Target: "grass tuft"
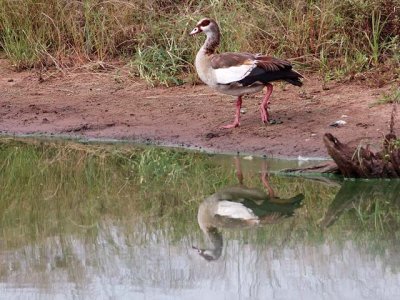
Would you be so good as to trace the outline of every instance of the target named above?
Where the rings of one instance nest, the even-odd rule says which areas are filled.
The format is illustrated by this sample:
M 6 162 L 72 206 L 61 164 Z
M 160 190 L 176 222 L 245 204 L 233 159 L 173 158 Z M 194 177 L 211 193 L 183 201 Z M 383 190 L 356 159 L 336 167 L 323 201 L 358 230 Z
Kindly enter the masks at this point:
M 375 104 L 377 105 L 381 104 L 396 103 L 400 103 L 400 89 L 399 87 L 395 87 L 390 90 L 390 91 L 383 93 L 379 99 L 377 100 Z

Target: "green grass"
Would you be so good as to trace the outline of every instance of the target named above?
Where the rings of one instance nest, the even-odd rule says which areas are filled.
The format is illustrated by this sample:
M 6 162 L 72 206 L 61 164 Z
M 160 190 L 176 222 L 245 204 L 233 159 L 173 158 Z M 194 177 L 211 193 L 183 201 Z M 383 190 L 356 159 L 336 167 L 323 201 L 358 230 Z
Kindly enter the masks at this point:
M 133 148 L 129 146 L 85 145 L 69 142 L 33 142 L 28 140 L 20 141 L 2 138 L 0 144 L 0 233 L 3 247 L 10 249 L 32 242 L 36 243 L 55 235 L 82 234 L 94 239 L 105 220 L 145 226 L 147 234 L 160 231 L 165 232 L 170 240 L 178 240 L 194 233 L 200 234 L 196 219 L 197 209 L 202 200 L 221 188 L 237 184 L 234 169 L 230 166 L 224 166 L 208 155 L 167 149 L 145 148 Z M 371 181 L 359 185 L 347 186 L 348 193 L 335 200 L 339 204 L 331 206 L 340 188 L 296 177 L 271 176 L 270 181 L 277 195 L 284 198 L 301 193 L 305 195 L 304 206 L 298 210 L 295 217 L 281 223 L 263 228 L 257 233 L 246 233 L 247 238 L 261 243 L 267 240 L 270 245 L 280 245 L 284 242 L 318 244 L 327 239 L 342 241 L 350 239 L 370 244 L 375 249 L 385 249 L 384 241 L 391 244 L 393 232 L 400 229 L 400 211 L 396 201 L 400 185 L 395 181 Z M 251 187 L 263 188 L 258 174 L 244 170 L 245 184 Z M 337 214 L 340 218 L 327 230 L 321 230 L 319 225 L 323 217 Z M 346 201 L 344 210 L 336 209 Z M 228 235 L 234 238 L 235 232 Z
M 179 225 L 194 219 L 196 207 L 205 192 L 210 193 L 213 186 L 208 180 L 215 184 L 221 181 L 218 176 L 224 178 L 219 167 L 212 164 L 204 156 L 196 154 L 186 154 L 178 151 L 168 150 L 126 148 L 122 150 L 112 146 L 88 146 L 72 143 L 28 143 L 5 139 L 0 140 L 0 185 L 2 192 L 0 196 L 0 220 L 4 242 L 11 247 L 30 240 L 37 241 L 52 235 L 59 230 L 70 232 L 78 227 L 87 229 L 95 232 L 100 220 L 106 217 L 113 218 L 144 218 L 150 220 L 154 217 L 157 221 L 154 227 L 159 228 L 171 221 L 176 224 L 178 234 Z M 210 170 L 210 175 L 206 178 L 203 168 Z M 194 184 L 189 186 L 188 177 Z
M 381 36 L 382 30 L 384 26 L 385 21 L 381 21 L 381 14 L 379 13 L 373 12 L 371 17 L 371 21 L 372 29 L 371 36 L 370 38 L 366 32 L 365 34 L 371 48 L 371 56 L 372 64 L 377 65 L 378 65 L 380 55 L 384 45 L 385 41 L 381 42 Z
M 19 1 L 3 0 L 0 4 L 0 46 L 17 70 L 34 67 L 48 67 L 54 65 L 59 69 L 94 61 L 122 60 L 132 67 L 132 74 L 137 74 L 152 84 L 172 85 L 195 80 L 193 64 L 194 56 L 205 37 L 189 37 L 188 33 L 201 17 L 208 16 L 216 19 L 221 24 L 223 37 L 220 51 L 245 51 L 275 55 L 292 60 L 299 69 L 321 72 L 326 79 L 375 68 L 382 64 L 389 65 L 395 72 L 399 67 L 399 47 L 400 21 L 398 12 L 400 0 L 336 1 L 305 1 L 299 0 L 250 2 L 237 0 L 210 1 L 195 1 L 94 0 L 76 1 L 50 0 L 43 2 L 32 0 Z
M 380 97 L 375 103 L 375 105 L 393 103 L 400 103 L 400 88 L 398 87 L 393 87 L 390 91 L 383 93 Z
M 172 85 L 178 85 L 183 83 L 183 81 L 180 77 L 187 64 L 178 54 L 179 50 L 174 42 L 172 40 L 168 49 L 157 46 L 152 46 L 145 48 L 138 48 L 134 59 L 131 63 L 132 66 L 137 68 L 139 76 L 147 81 L 150 85 L 154 85 L 156 83 L 162 84 L 167 86 Z

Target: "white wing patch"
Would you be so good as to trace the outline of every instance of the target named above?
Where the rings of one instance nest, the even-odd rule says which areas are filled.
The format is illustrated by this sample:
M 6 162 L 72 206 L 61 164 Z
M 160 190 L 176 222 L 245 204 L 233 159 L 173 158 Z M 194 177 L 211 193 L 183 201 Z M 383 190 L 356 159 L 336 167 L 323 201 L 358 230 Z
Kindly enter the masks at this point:
M 258 219 L 256 215 L 249 209 L 247 208 L 242 204 L 237 202 L 225 201 L 222 201 L 218 202 L 217 214 L 219 215 L 237 219 L 250 220 L 254 220 Z
M 247 76 L 256 66 L 255 64 L 249 64 L 251 65 L 246 65 L 234 66 L 226 68 L 222 68 L 214 69 L 215 76 L 218 84 L 228 84 L 230 83 L 239 81 Z

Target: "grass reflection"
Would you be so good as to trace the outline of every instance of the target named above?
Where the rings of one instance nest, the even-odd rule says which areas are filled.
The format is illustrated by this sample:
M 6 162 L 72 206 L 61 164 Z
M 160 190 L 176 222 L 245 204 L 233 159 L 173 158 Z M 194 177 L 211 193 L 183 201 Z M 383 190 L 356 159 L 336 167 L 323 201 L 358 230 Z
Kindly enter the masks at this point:
M 71 142 L 49 142 L 0 138 L 0 203 L 1 249 L 11 249 L 32 243 L 37 243 L 53 236 L 79 235 L 89 242 L 97 240 L 100 228 L 109 222 L 121 224 L 127 235 L 135 228 L 144 227 L 143 231 L 136 232 L 135 242 L 142 243 L 157 236 L 154 232 L 161 233 L 173 243 L 185 239 L 203 239 L 196 220 L 197 210 L 204 198 L 227 186 L 237 184 L 234 166 L 221 165 L 213 156 L 191 152 L 185 152 L 172 149 L 137 148 L 127 145 L 88 145 Z M 227 231 L 226 237 L 240 241 L 279 247 L 293 246 L 299 243 L 319 244 L 327 240 L 344 241 L 349 239 L 357 240 L 371 248 L 383 250 L 388 247 L 393 247 L 395 238 L 399 241 L 400 217 L 398 201 L 399 184 L 391 180 L 388 187 L 382 182 L 371 181 L 363 183 L 355 182 L 349 186 L 349 182 L 339 183 L 331 185 L 299 177 L 284 177 L 276 175 L 270 177 L 270 182 L 279 197 L 288 198 L 300 193 L 305 195 L 304 204 L 296 213 L 295 217 L 278 224 L 272 224 L 259 230 L 241 231 Z M 258 173 L 245 174 L 245 184 L 250 187 L 263 189 Z M 64 252 L 68 252 L 68 243 L 64 243 Z M 58 263 L 63 264 L 63 258 Z

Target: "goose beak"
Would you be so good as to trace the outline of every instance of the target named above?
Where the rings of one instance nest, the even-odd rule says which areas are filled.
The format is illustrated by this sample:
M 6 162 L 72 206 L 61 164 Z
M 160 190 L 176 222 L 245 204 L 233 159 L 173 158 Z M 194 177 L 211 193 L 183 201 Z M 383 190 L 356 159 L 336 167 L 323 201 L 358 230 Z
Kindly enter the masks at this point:
M 201 249 L 195 246 L 192 246 L 192 249 L 196 251 L 201 255 L 203 254 L 204 250 L 205 249 Z
M 201 32 L 201 30 L 197 27 L 196 27 L 188 34 L 192 36 L 196 34 Z

